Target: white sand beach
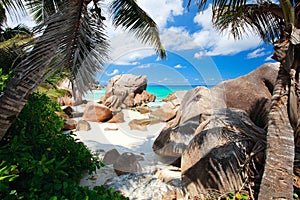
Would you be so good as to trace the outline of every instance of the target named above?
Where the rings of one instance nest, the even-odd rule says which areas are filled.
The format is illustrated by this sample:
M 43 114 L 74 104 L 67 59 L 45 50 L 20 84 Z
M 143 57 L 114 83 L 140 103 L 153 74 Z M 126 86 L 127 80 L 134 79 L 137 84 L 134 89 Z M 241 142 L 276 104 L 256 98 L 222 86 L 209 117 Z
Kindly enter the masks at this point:
M 145 114 L 142 114 L 137 111 L 126 109 L 122 110 L 125 122 L 121 123 L 106 123 L 88 122 L 91 126 L 91 130 L 87 131 L 78 131 L 74 132 L 77 138 L 85 144 L 91 151 L 99 153 L 101 158 L 108 151 L 112 149 L 117 149 L 120 154 L 127 152 L 130 152 L 141 156 L 142 158 L 139 162 L 142 168 L 142 172 L 152 173 L 159 169 L 167 168 L 166 161 L 155 154 L 152 149 L 152 144 L 161 131 L 166 126 L 163 122 L 146 126 L 146 130 L 131 130 L 128 124 L 132 119 L 145 119 L 149 118 L 149 113 Z M 97 170 L 96 174 L 90 175 L 87 172 L 81 180 L 81 185 L 91 187 L 104 184 L 106 180 L 117 176 L 114 171 L 112 165 L 108 165 Z M 84 105 L 79 105 L 74 108 L 76 112 L 82 112 L 84 109 Z M 82 118 L 74 118 L 79 121 Z

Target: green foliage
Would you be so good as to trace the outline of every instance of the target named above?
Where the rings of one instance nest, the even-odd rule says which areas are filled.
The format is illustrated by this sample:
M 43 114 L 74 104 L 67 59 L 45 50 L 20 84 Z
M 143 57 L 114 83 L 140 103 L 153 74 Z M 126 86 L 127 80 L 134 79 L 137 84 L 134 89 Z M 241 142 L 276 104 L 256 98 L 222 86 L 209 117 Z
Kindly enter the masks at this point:
M 1 160 L 0 171 L 0 199 L 8 200 L 13 199 L 104 199 L 100 197 L 111 197 L 106 199 L 117 199 L 120 195 L 104 188 L 96 188 L 94 191 L 84 187 L 79 187 L 78 183 L 84 171 L 87 170 L 91 173 L 100 167 L 100 162 L 97 156 L 92 154 L 84 145 L 76 140 L 70 135 L 61 133 L 64 121 L 54 113 L 60 111 L 60 107 L 45 95 L 34 93 L 29 99 L 27 103 L 17 119 L 9 130 L 7 134 L 0 143 L 0 156 Z
M 3 70 L 4 69 L 0 68 L 0 91 L 3 91 L 4 87 L 5 89 L 6 83 L 7 82 L 9 78 L 11 73 L 5 74 L 4 75 Z

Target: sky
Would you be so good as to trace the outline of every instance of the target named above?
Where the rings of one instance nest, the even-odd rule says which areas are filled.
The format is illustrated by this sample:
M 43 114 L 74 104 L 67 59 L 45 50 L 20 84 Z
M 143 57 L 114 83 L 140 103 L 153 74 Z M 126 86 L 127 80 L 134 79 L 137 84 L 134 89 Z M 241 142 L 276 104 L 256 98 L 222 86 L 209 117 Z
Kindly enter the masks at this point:
M 139 6 L 147 12 L 154 20 L 158 25 L 162 43 L 167 51 L 167 59 L 161 61 L 150 46 L 141 44 L 132 34 L 116 28 L 111 25 L 110 15 L 105 8 L 107 4 L 103 4 L 103 14 L 107 19 L 105 22 L 111 46 L 110 59 L 107 64 L 102 68 L 105 70 L 97 75 L 97 79 L 101 85 L 106 85 L 108 80 L 116 75 L 129 73 L 137 75 L 146 75 L 148 79 L 148 84 L 171 85 L 214 85 L 222 81 L 235 78 L 246 74 L 265 63 L 274 61 L 270 58 L 273 52 L 272 45 L 265 45 L 258 36 L 249 32 L 242 40 L 234 40 L 231 35 L 217 32 L 213 27 L 211 21 L 211 5 L 208 5 L 206 9 L 201 13 L 197 12 L 197 6 L 192 4 L 189 10 L 186 6 L 186 0 L 137 0 Z M 33 23 L 28 16 L 22 18 L 20 22 L 32 26 Z M 9 20 L 9 24 L 13 25 L 18 22 Z

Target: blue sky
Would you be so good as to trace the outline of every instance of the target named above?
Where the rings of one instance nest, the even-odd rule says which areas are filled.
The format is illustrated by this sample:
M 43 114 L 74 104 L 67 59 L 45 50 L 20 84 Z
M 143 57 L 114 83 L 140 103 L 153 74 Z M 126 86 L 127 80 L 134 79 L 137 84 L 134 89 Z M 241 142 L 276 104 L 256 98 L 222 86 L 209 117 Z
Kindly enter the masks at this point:
M 256 35 L 249 33 L 243 40 L 235 41 L 232 37 L 225 33 L 221 34 L 214 30 L 211 23 L 211 8 L 210 4 L 204 12 L 198 13 L 194 4 L 188 12 L 186 5 L 186 1 L 178 0 L 138 0 L 139 5 L 155 20 L 159 27 L 161 39 L 167 51 L 168 56 L 166 60 L 159 60 L 151 47 L 142 44 L 129 33 L 125 33 L 121 29 L 116 29 L 112 26 L 107 13 L 104 8 L 104 13 L 107 17 L 106 24 L 111 43 L 110 61 L 104 67 L 104 72 L 98 74 L 97 78 L 100 83 L 105 85 L 110 78 L 119 74 L 130 73 L 138 75 L 147 75 L 149 84 L 172 85 L 214 85 L 221 81 L 235 78 L 248 73 L 266 62 L 275 62 L 269 58 L 273 54 L 272 45 L 265 45 Z M 26 24 L 33 25 L 27 16 L 21 20 Z

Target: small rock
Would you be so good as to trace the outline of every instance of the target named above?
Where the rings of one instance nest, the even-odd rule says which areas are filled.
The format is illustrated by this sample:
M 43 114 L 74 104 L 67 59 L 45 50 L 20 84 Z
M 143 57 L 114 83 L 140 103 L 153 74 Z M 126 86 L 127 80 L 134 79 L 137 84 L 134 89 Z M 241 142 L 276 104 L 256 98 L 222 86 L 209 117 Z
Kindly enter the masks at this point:
M 74 111 L 72 107 L 71 106 L 67 106 L 67 107 L 63 109 L 64 113 L 68 115 L 69 117 L 73 117 L 73 115 L 72 115 Z
M 103 161 L 106 165 L 114 164 L 119 157 L 120 157 L 120 153 L 115 149 L 110 149 L 112 150 L 107 151 L 104 156 Z
M 148 174 L 144 173 L 140 174 L 137 173 L 133 174 L 128 174 L 124 175 L 108 180 L 105 184 L 106 187 L 115 189 L 115 191 L 120 191 L 124 196 L 128 196 L 130 199 L 157 200 L 161 200 L 163 199 L 170 200 L 169 196 L 171 197 L 176 196 L 178 200 L 181 198 L 183 193 L 181 189 L 167 184 L 163 182 L 157 178 L 152 174 Z
M 104 131 L 116 131 L 120 129 L 116 128 L 112 128 L 106 127 L 105 129 L 104 127 Z
M 145 131 L 147 130 L 147 126 L 149 125 L 156 124 L 162 122 L 158 119 L 153 117 L 149 118 L 141 119 L 134 119 L 130 121 L 128 125 L 129 125 L 131 130 L 138 130 Z
M 88 121 L 97 122 L 103 122 L 107 121 L 113 117 L 111 110 L 107 107 L 105 105 L 93 102 L 89 102 L 86 106 L 85 111 L 84 109 L 83 119 Z
M 141 172 L 142 170 L 142 169 L 135 155 L 132 153 L 126 152 L 128 153 L 123 153 L 115 162 L 113 165 L 115 171 L 118 176 L 125 174 L 132 173 Z
M 111 123 L 121 123 L 125 122 L 124 118 L 124 114 L 121 110 L 121 112 L 114 113 L 112 118 L 108 121 L 106 122 Z
M 63 131 L 64 130 L 71 130 L 76 129 L 77 125 L 77 121 L 73 119 L 67 119 L 64 123 Z
M 87 131 L 91 130 L 91 127 L 89 123 L 85 120 L 80 120 L 78 121 L 77 130 L 80 131 Z
M 149 107 L 145 106 L 139 106 L 135 107 L 135 110 L 141 113 L 141 114 L 145 114 L 150 112 L 151 111 Z

